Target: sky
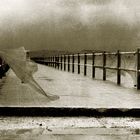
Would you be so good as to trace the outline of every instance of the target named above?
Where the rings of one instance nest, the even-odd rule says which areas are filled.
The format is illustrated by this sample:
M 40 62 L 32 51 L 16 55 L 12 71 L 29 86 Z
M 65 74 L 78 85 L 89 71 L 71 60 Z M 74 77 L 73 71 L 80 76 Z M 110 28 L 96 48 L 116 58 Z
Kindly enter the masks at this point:
M 138 47 L 140 47 L 140 0 L 0 0 L 0 48 L 17 48 L 23 46 L 27 49 L 32 50 L 51 50 L 72 51 L 91 50 L 104 50 L 115 51 L 119 49 L 122 50 L 134 50 Z

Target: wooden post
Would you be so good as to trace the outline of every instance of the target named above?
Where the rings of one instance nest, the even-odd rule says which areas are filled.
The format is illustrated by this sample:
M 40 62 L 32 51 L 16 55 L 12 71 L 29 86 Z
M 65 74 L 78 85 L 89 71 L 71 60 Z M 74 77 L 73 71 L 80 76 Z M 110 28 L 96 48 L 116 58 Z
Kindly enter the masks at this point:
M 66 56 L 64 54 L 64 72 L 66 69 Z
M 49 66 L 48 60 L 48 56 L 47 58 L 46 56 L 47 66 Z
M 52 68 L 53 66 L 53 55 L 52 57 Z
M 120 71 L 121 63 L 121 55 L 119 49 L 117 52 L 117 84 L 120 85 L 121 83 L 121 69 Z
M 62 54 L 61 57 L 61 71 L 63 69 L 62 60 Z
M 54 61 L 54 55 L 53 58 L 53 66 L 54 68 L 54 63 L 55 59 Z
M 137 89 L 140 89 L 140 49 L 137 49 Z
M 50 66 L 52 66 L 52 57 L 50 57 Z
M 59 68 L 59 56 L 58 54 L 57 60 L 58 70 Z
M 74 67 L 75 57 L 73 53 L 72 58 L 72 73 L 74 73 Z
M 70 56 L 68 54 L 68 73 L 70 70 Z
M 55 69 L 57 66 L 57 57 L 55 55 Z
M 51 65 L 53 68 L 53 56 L 50 58 L 52 58 L 52 62 L 51 60 L 52 65 Z
M 47 65 L 48 65 L 46 61 L 47 61 L 47 56 L 44 60 L 44 64 Z
M 105 82 L 106 78 L 106 67 L 105 69 L 106 63 L 106 55 L 104 51 L 103 54 L 103 79 Z
M 78 74 L 80 74 L 80 56 L 78 52 Z
M 87 65 L 86 67 L 87 63 L 87 56 L 85 52 L 84 59 L 84 76 L 86 76 L 87 72 Z
M 45 57 L 43 55 L 43 63 L 45 66 Z
M 48 57 L 48 66 L 50 66 L 50 57 Z
M 93 51 L 92 56 L 92 78 L 95 78 L 95 66 L 94 68 L 95 60 L 95 56 Z

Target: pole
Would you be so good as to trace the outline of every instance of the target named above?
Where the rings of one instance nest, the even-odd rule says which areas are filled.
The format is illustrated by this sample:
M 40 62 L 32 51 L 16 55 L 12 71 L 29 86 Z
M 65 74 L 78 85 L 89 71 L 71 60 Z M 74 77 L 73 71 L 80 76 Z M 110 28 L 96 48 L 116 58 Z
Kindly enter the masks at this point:
M 117 52 L 117 84 L 120 85 L 121 83 L 121 69 L 120 71 L 121 63 L 121 55 L 119 49 Z
M 70 70 L 70 56 L 68 54 L 68 73 Z
M 61 71 L 63 69 L 62 60 L 62 54 L 61 57 Z
M 66 69 L 66 56 L 64 54 L 64 72 Z
M 93 51 L 92 56 L 92 78 L 95 78 L 95 66 L 94 68 L 95 60 L 95 56 Z
M 105 82 L 106 78 L 106 67 L 105 69 L 106 63 L 106 55 L 104 51 L 103 54 L 103 79 Z
M 78 74 L 80 74 L 80 56 L 78 52 Z
M 137 49 L 137 89 L 140 89 L 140 49 Z
M 87 65 L 86 67 L 87 63 L 87 56 L 85 52 L 84 59 L 84 76 L 86 76 L 87 72 Z
M 75 58 L 73 53 L 72 60 L 72 73 L 74 73 L 74 66 Z

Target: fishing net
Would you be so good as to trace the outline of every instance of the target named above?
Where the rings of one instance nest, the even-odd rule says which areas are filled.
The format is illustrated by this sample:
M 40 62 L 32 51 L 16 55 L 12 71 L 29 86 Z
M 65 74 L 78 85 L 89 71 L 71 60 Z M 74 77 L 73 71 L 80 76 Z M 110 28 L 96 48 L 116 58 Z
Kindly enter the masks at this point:
M 35 80 L 33 77 L 33 75 L 38 69 L 37 64 L 33 62 L 28 58 L 27 57 L 27 51 L 23 48 L 25 47 L 20 47 L 22 48 L 14 49 L 4 49 L 0 51 L 0 55 L 10 67 L 15 73 L 17 77 L 21 80 L 22 83 L 29 84 L 30 86 L 41 94 L 45 95 L 47 97 L 51 100 L 54 100 L 58 98 L 58 96 L 53 95 L 46 93 L 45 92 Z

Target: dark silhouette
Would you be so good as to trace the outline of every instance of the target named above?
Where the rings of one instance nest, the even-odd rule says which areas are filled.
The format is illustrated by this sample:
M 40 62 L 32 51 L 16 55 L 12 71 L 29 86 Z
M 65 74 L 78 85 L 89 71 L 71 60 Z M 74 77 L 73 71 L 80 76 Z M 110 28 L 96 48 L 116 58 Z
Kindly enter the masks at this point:
M 4 76 L 6 76 L 6 73 L 9 69 L 9 65 L 5 63 L 3 59 L 1 57 L 0 59 L 0 79 Z

